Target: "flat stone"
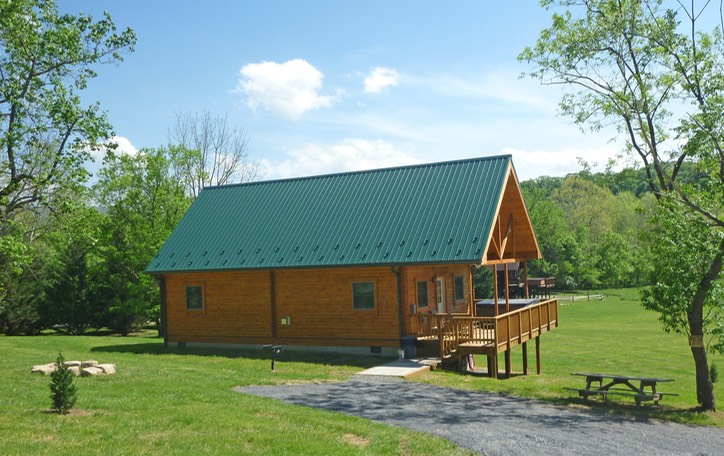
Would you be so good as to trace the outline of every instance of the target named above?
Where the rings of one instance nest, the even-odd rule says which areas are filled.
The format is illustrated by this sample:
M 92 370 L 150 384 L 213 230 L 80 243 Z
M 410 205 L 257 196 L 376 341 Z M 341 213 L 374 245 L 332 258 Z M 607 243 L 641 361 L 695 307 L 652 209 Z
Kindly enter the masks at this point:
M 66 361 L 64 364 L 67 366 L 71 367 L 72 366 L 81 366 L 81 361 Z
M 109 375 L 117 373 L 116 372 L 116 365 L 114 364 L 100 364 L 96 367 L 103 370 L 105 374 Z
M 97 367 L 92 366 L 90 367 L 82 368 L 81 371 L 81 376 L 84 377 L 95 376 L 99 375 L 104 374 L 104 370 Z
M 408 378 L 425 373 L 430 371 L 430 366 L 410 360 L 403 359 L 391 362 L 384 365 L 370 368 L 358 373 L 357 375 L 375 376 Z
M 98 361 L 94 360 L 86 360 L 81 363 L 81 368 L 95 367 L 99 364 Z
M 46 376 L 50 375 L 50 374 L 56 370 L 56 366 L 55 363 L 48 363 L 50 364 L 39 365 L 33 366 L 31 369 L 31 373 L 41 373 Z
M 77 377 L 81 375 L 80 366 L 70 366 L 69 365 L 68 370 L 73 373 L 73 375 Z

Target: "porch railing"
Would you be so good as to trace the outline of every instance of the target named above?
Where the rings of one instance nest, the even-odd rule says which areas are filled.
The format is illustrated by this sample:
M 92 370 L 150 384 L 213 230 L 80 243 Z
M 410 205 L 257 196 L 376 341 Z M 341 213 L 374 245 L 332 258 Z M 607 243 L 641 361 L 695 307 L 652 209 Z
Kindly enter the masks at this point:
M 488 348 L 497 352 L 504 351 L 538 336 L 558 326 L 558 304 L 556 299 L 549 299 L 494 317 L 474 317 L 463 314 L 417 314 L 417 337 L 421 339 L 438 339 L 440 346 L 440 357 L 443 358 L 457 351 L 460 344 L 468 343 Z

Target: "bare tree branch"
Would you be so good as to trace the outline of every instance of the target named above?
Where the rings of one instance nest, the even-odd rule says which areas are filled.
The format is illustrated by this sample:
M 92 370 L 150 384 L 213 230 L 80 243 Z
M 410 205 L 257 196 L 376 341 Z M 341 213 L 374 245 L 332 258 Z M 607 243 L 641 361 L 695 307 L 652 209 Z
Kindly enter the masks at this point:
M 228 116 L 215 116 L 207 111 L 200 114 L 184 113 L 177 113 L 175 122 L 169 131 L 169 138 L 171 142 L 180 145 L 189 150 L 195 150 L 199 152 L 199 162 L 190 165 L 183 172 L 183 178 L 186 183 L 188 193 L 195 196 L 206 186 L 245 182 L 252 181 L 258 178 L 258 164 L 252 160 L 248 153 L 248 139 L 246 133 L 242 128 L 238 129 L 229 125 Z

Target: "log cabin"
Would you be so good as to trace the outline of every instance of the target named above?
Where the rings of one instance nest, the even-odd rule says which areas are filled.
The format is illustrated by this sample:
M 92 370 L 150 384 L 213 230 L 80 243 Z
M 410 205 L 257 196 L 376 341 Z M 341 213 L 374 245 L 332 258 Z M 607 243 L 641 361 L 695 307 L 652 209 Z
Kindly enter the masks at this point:
M 502 296 L 494 292 L 492 315 L 479 316 L 473 289 L 473 267 L 503 267 L 506 283 L 509 264 L 526 265 L 527 260 L 540 258 L 540 251 L 510 155 L 506 155 L 364 171 L 209 187 L 203 189 L 146 270 L 159 280 L 163 331 L 166 345 L 220 345 L 255 347 L 273 343 L 292 348 L 412 357 L 430 350 L 441 359 L 452 359 L 459 363 L 469 354 L 487 354 L 489 371 L 497 371 L 497 354 L 506 351 L 506 372 L 511 348 L 535 337 L 537 349 L 540 335 L 558 325 L 556 300 L 526 300 L 523 304 L 509 297 L 507 282 Z

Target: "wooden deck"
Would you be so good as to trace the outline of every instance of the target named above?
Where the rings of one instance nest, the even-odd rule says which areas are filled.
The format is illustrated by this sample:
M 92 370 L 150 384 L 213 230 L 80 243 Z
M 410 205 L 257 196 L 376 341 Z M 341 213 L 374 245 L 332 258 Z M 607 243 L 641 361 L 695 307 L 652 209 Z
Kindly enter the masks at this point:
M 512 348 L 518 345 L 524 345 L 524 364 L 527 370 L 527 358 L 526 342 L 536 338 L 536 348 L 539 349 L 538 336 L 558 327 L 558 304 L 556 299 L 549 299 L 494 317 L 474 317 L 462 314 L 418 314 L 418 325 L 417 338 L 421 341 L 436 341 L 439 346 L 439 355 L 441 360 L 452 359 L 459 364 L 465 356 L 479 354 L 488 356 L 489 371 L 496 369 L 493 376 L 497 376 L 497 355 L 502 352 L 506 352 L 506 372 L 509 373 L 509 355 Z

